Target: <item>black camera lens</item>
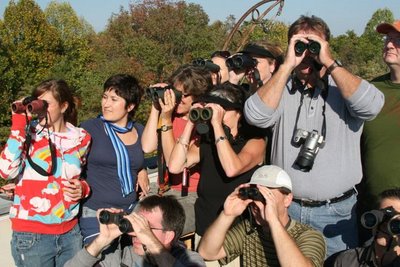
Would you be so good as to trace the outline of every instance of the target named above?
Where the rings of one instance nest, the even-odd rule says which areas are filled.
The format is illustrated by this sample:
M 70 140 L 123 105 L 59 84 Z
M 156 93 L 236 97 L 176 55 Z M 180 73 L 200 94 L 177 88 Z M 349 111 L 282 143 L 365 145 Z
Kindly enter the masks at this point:
M 134 232 L 134 230 L 130 222 L 127 218 L 124 218 L 120 220 L 118 226 L 119 224 L 119 230 L 123 233 L 127 233 Z
M 296 54 L 301 54 L 299 55 L 303 54 L 303 53 L 307 48 L 307 44 L 301 41 L 298 41 L 295 45 L 295 50 Z
M 319 43 L 314 41 L 311 41 L 308 45 L 308 49 L 310 53 L 315 54 L 319 54 L 320 50 L 321 47 Z
M 301 150 L 297 158 L 296 159 L 295 164 L 301 171 L 305 172 L 309 172 L 312 168 L 314 163 L 316 153 L 315 155 L 313 152 L 307 151 L 307 149 L 301 149 Z

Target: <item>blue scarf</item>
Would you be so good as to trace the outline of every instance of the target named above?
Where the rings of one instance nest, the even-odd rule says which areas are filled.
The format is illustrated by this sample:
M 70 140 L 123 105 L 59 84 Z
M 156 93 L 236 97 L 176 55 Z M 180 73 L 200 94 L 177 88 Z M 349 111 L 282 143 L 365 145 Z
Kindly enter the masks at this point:
M 117 160 L 117 164 L 118 176 L 120 181 L 122 193 L 123 197 L 125 197 L 134 191 L 134 185 L 130 169 L 130 164 L 128 152 L 124 144 L 117 135 L 116 132 L 121 133 L 126 133 L 132 130 L 134 122 L 130 121 L 128 122 L 127 127 L 121 127 L 106 121 L 102 115 L 99 115 L 100 119 L 104 122 L 106 132 L 108 135 L 111 141 L 116 154 Z

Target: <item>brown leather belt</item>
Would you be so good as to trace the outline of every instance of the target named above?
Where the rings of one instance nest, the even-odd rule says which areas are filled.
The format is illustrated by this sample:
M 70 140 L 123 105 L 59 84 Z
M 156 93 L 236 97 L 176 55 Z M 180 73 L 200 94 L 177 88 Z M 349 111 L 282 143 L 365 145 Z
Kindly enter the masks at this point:
M 294 197 L 293 201 L 301 205 L 301 206 L 310 207 L 319 207 L 325 205 L 329 203 L 336 203 L 344 200 L 347 199 L 356 193 L 356 190 L 353 188 L 345 192 L 341 195 L 337 197 L 331 199 L 320 201 L 315 200 L 299 199 L 295 199 Z

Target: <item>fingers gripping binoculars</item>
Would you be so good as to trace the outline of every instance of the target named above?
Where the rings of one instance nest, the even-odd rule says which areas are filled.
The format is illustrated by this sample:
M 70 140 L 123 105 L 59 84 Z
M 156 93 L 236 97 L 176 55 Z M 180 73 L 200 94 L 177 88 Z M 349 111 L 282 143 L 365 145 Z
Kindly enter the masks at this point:
M 134 230 L 129 220 L 123 217 L 123 216 L 127 214 L 125 212 L 115 213 L 106 210 L 102 210 L 99 215 L 99 222 L 102 224 L 114 224 L 118 226 L 120 231 L 123 233 L 129 233 L 134 231 Z
M 209 127 L 208 122 L 211 120 L 213 112 L 212 109 L 207 107 L 208 108 L 194 108 L 190 110 L 189 115 L 189 119 L 194 123 L 196 123 L 196 129 L 199 134 L 204 134 L 208 132 L 209 131 Z
M 395 211 L 392 206 L 384 209 L 376 210 L 372 210 L 364 213 L 361 218 L 361 223 L 365 229 L 373 229 L 378 227 L 383 223 L 387 222 L 386 231 L 391 235 L 400 235 L 400 214 Z
M 20 102 L 14 102 L 11 106 L 13 112 L 16 113 L 22 113 L 26 111 L 27 111 L 33 114 L 42 115 L 46 114 L 48 106 L 48 103 L 44 100 L 38 99 L 35 97 L 30 96 L 25 98 Z
M 298 41 L 295 45 L 295 50 L 296 54 L 301 55 L 307 49 L 312 54 L 319 54 L 321 46 L 318 42 L 314 41 L 310 41 L 308 44 L 301 41 Z
M 158 102 L 158 99 L 164 100 L 164 94 L 167 89 L 172 89 L 175 95 L 176 100 L 176 104 L 180 102 L 182 97 L 182 93 L 179 91 L 170 86 L 166 86 L 168 87 L 150 87 L 146 89 L 146 95 L 154 102 Z

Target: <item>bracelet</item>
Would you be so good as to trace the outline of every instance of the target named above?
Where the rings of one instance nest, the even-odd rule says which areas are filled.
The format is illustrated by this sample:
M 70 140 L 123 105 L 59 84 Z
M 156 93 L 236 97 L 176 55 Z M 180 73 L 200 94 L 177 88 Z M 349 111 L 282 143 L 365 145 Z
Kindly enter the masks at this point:
M 162 125 L 159 129 L 160 131 L 165 132 L 166 132 L 173 129 L 173 126 L 171 125 Z
M 215 144 L 219 143 L 220 141 L 227 140 L 227 137 L 225 136 L 220 136 L 215 140 Z

